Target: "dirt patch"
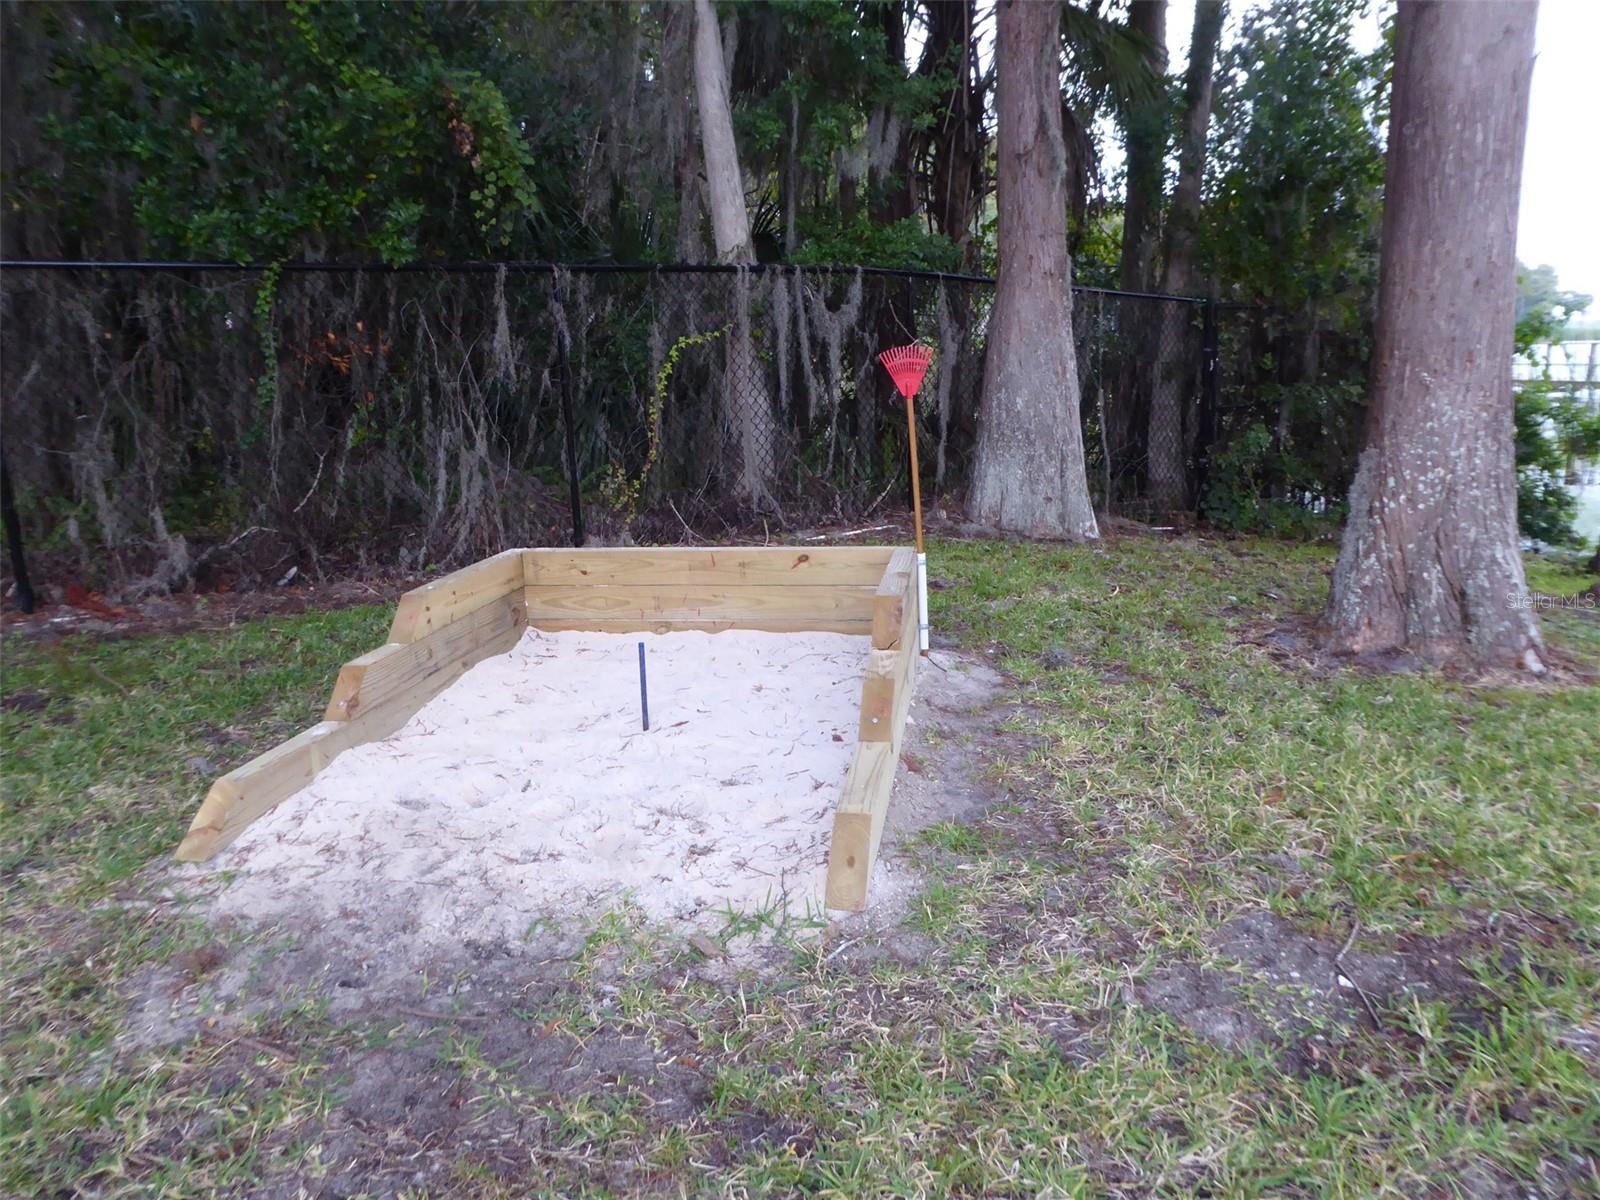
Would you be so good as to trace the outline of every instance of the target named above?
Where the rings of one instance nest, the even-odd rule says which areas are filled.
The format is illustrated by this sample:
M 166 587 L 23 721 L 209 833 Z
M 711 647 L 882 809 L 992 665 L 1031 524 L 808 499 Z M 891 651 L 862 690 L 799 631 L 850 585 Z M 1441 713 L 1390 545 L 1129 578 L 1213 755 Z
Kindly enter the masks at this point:
M 518 1189 L 536 1179 L 564 1194 L 596 1184 L 631 1193 L 649 1190 L 638 1165 L 614 1156 L 590 1156 L 576 1131 L 565 1129 L 560 1111 L 614 1108 L 620 1101 L 647 1112 L 650 1124 L 692 1132 L 715 1130 L 724 1136 L 705 1145 L 712 1163 L 734 1157 L 724 1149 L 759 1144 L 805 1147 L 813 1139 L 809 1129 L 753 1111 L 711 1116 L 712 1084 L 700 1071 L 653 1050 L 646 1038 L 605 1030 L 580 1040 L 507 1020 L 471 1037 L 473 1052 L 489 1069 L 465 1068 L 451 1060 L 457 1033 L 360 1052 L 340 1065 L 341 1082 L 321 1133 L 322 1159 L 339 1166 L 323 1183 L 323 1195 L 399 1196 L 430 1187 L 449 1195 L 464 1165 Z
M 267 938 L 259 930 L 226 943 L 209 943 L 146 975 L 117 1048 L 120 1053 L 190 1042 L 221 1047 L 208 1087 L 220 1098 L 264 1082 L 253 1062 L 311 1065 L 330 1104 L 295 1133 L 323 1169 L 308 1176 L 303 1166 L 265 1179 L 251 1193 L 258 1196 L 456 1194 L 464 1167 L 521 1187 L 535 1181 L 561 1195 L 599 1184 L 629 1193 L 648 1184 L 625 1155 L 592 1155 L 566 1114 L 615 1112 L 624 1105 L 654 1127 L 717 1135 L 704 1144 L 708 1162 L 729 1162 L 756 1142 L 804 1148 L 816 1135 L 806 1127 L 759 1112 L 713 1104 L 714 1051 L 687 1028 L 665 1021 L 646 1034 L 624 1006 L 622 985 L 649 980 L 661 988 L 696 971 L 695 955 L 658 944 L 648 961 L 589 956 L 581 973 L 582 940 L 526 946 L 467 945 L 396 969 L 382 946 L 356 947 L 336 939 Z
M 1283 670 L 1325 678 L 1346 669 L 1368 675 L 1413 675 L 1433 670 L 1428 663 L 1405 651 L 1397 650 L 1342 655 L 1323 648 L 1315 615 L 1294 614 L 1266 623 L 1258 622 L 1247 625 L 1238 635 L 1239 645 L 1254 647 Z M 1497 668 L 1475 669 L 1455 663 L 1441 671 L 1444 677 L 1473 686 L 1548 689 L 1589 686 L 1600 680 L 1599 664 L 1563 652 L 1558 648 L 1547 644 L 1544 655 L 1546 673 L 1539 675 Z M 1600 622 L 1600 610 L 1582 613 L 1582 617 Z
M 51 698 L 46 692 L 34 690 L 19 690 L 0 696 L 0 710 L 27 713 L 42 713 L 49 705 Z
M 1131 990 L 1138 1000 L 1167 1014 L 1213 1044 L 1235 1051 L 1271 1042 L 1274 1028 L 1251 1009 L 1235 980 L 1225 973 L 1189 965 L 1179 965 L 1159 970 Z
M 338 579 L 323 583 L 298 583 L 280 588 L 245 591 L 199 591 L 156 596 L 113 604 L 101 597 L 71 589 L 27 615 L 9 606 L 0 612 L 0 625 L 5 637 L 49 641 L 72 635 L 84 635 L 106 640 L 224 628 L 267 617 L 317 611 L 332 611 L 361 605 L 393 603 L 400 594 L 422 581 L 415 576 L 394 574 L 364 579 Z
M 1460 1022 L 1480 1024 L 1492 998 L 1462 963 L 1473 947 L 1468 941 L 1410 937 L 1385 950 L 1362 949 L 1353 940 L 1342 944 L 1306 934 L 1275 914 L 1261 912 L 1239 917 L 1216 930 L 1206 943 L 1214 962 L 1174 964 L 1157 969 L 1134 987 L 1135 999 L 1163 1011 L 1208 1041 L 1236 1051 L 1249 1046 L 1287 1045 L 1304 1038 L 1338 1038 L 1358 1028 L 1375 1029 L 1387 1019 L 1384 1014 L 1408 1002 L 1410 998 L 1446 1002 Z

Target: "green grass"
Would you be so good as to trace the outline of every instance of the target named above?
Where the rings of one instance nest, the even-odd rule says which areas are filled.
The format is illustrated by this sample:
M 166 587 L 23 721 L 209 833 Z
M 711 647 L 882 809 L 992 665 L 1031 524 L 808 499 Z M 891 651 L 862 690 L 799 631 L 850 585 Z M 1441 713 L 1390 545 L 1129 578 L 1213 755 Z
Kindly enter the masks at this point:
M 1465 911 L 1559 910 L 1581 927 L 1600 923 L 1600 827 L 1591 819 L 1600 773 L 1591 738 L 1600 724 L 1600 690 L 1466 687 L 1433 676 L 1293 671 L 1248 638 L 1288 610 L 1314 613 L 1324 594 L 1323 552 L 1303 548 L 1131 543 L 1112 551 L 1047 551 L 1020 547 L 962 546 L 941 555 L 940 570 L 961 574 L 963 586 L 942 591 L 946 619 L 984 631 L 1035 707 L 1028 721 L 1048 746 L 1018 772 L 1049 777 L 1055 802 L 1084 830 L 1108 828 L 1122 849 L 1182 839 L 1195 859 L 1218 862 L 1292 850 L 1318 857 L 1326 870 L 1295 903 L 1295 916 L 1326 921 L 1346 907 L 1374 930 L 1438 932 Z M 1175 865 L 1148 855 L 1126 880 L 1127 903 L 1171 909 Z M 1180 909 L 1196 921 L 1234 901 L 1227 879 L 1201 879 Z M 1068 655 L 1073 665 L 1051 670 L 1045 651 Z
M 1576 556 L 1533 555 L 1525 555 L 1527 582 L 1532 591 L 1554 596 L 1572 596 L 1584 591 L 1596 582 L 1596 576 L 1584 567 Z
M 729 914 L 718 944 L 769 938 L 777 963 L 713 980 L 705 954 L 665 940 L 625 907 L 598 920 L 552 993 L 501 1015 L 526 1045 L 570 1037 L 574 1053 L 617 1039 L 648 1048 L 664 1077 L 694 1080 L 679 1108 L 662 1101 L 663 1080 L 606 1071 L 553 1088 L 492 1051 L 482 1024 L 438 1034 L 437 1055 L 468 1098 L 472 1134 L 448 1141 L 449 1178 L 413 1195 L 1222 1196 L 1447 1195 L 1484 1180 L 1557 1193 L 1600 1192 L 1600 1064 L 1580 1056 L 1572 1031 L 1595 1022 L 1600 983 L 1600 689 L 1590 686 L 1481 686 L 1430 675 L 1375 674 L 1318 658 L 1303 634 L 1326 596 L 1327 549 L 1259 542 L 1119 539 L 1089 549 L 955 542 L 933 546 L 934 624 L 1008 673 L 1017 745 L 992 765 L 1004 801 L 975 823 L 939 822 L 905 847 L 926 878 L 903 927 L 851 947 L 810 940 L 779 913 Z M 222 770 L 316 717 L 339 662 L 381 641 L 384 612 L 370 609 L 272 620 L 234 630 L 98 644 L 6 645 L 4 693 L 42 697 L 4 710 L 4 1086 L 0 1192 L 208 1196 L 264 1178 L 316 1181 L 344 1054 L 388 1042 L 394 1022 L 341 1028 L 311 1009 L 262 1013 L 171 1051 L 119 1048 L 127 986 L 143 971 L 181 968 L 214 936 L 143 902 L 139 868 L 175 845 L 211 770 Z M 1219 931 L 1240 914 L 1266 912 L 1335 951 L 1358 925 L 1357 951 L 1463 964 L 1473 979 L 1448 996 L 1379 996 L 1378 1023 L 1316 1009 L 1332 980 L 1278 987 L 1217 949 Z M 1175 967 L 1210 971 L 1271 1031 L 1267 1040 L 1231 1048 L 1147 1001 L 1150 984 Z M 1595 658 L 1599 617 L 1574 610 L 1543 615 L 1550 642 L 1572 659 Z M 1549 595 L 1570 591 L 1534 562 L 1529 581 Z M 856 958 L 877 940 L 897 955 Z M 475 1131 L 515 1129 L 509 1144 Z
M 134 1068 L 121 1063 L 114 1042 L 124 1020 L 121 992 L 139 973 L 182 960 L 212 939 L 194 920 L 165 916 L 145 903 L 136 874 L 153 859 L 171 853 L 211 778 L 320 718 L 328 684 L 343 661 L 381 642 L 388 611 L 369 607 L 261 621 L 226 630 L 101 642 L 76 636 L 52 643 L 5 643 L 3 694 L 13 702 L 0 715 L 0 878 L 4 884 L 4 913 L 0 920 L 0 1055 L 5 1063 L 4 1107 L 0 1109 L 0 1192 L 23 1195 L 75 1188 L 117 1190 L 115 1181 L 134 1174 L 147 1194 L 206 1196 L 258 1174 L 307 1109 L 317 1105 L 315 1056 L 257 1067 L 218 1066 L 249 1055 L 230 1040 L 200 1039 L 180 1052 L 145 1055 Z M 163 1131 L 204 1120 L 208 1135 L 192 1154 L 157 1143 Z M 250 1081 L 220 1097 L 211 1090 L 214 1079 L 239 1069 Z
M 1531 590 L 1539 595 L 1547 635 L 1564 648 L 1589 664 L 1591 668 L 1600 661 L 1600 601 L 1585 593 L 1597 582 L 1597 577 L 1583 565 L 1587 558 L 1528 555 L 1526 559 L 1528 584 Z
M 9 697 L 27 693 L 31 712 L 9 707 L 0 717 L 6 767 L 0 787 L 8 833 L 0 847 L 0 872 L 67 870 L 78 884 L 90 889 L 127 876 L 169 845 L 175 823 L 185 818 L 214 777 L 261 751 L 263 743 L 318 721 L 333 677 L 344 661 L 381 643 L 389 612 L 380 606 L 257 621 L 234 629 L 101 642 L 82 637 L 5 647 L 4 690 Z

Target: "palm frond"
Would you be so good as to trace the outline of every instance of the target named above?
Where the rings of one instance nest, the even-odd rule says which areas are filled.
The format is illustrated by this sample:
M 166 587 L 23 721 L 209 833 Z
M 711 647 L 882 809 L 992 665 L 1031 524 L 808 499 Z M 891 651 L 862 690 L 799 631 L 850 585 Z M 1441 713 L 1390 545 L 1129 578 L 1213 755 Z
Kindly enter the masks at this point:
M 1061 34 L 1068 79 L 1095 100 L 1107 99 L 1119 115 L 1136 106 L 1161 102 L 1164 95 L 1165 78 L 1153 68 L 1151 60 L 1152 43 L 1148 37 L 1125 24 L 1071 3 L 1062 3 Z

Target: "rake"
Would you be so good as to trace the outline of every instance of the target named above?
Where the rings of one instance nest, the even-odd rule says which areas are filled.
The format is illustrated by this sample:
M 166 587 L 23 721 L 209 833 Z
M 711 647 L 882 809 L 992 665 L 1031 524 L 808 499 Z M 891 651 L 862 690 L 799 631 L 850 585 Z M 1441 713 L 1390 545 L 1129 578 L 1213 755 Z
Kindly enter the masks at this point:
M 927 606 L 927 561 L 924 546 L 917 441 L 914 411 L 914 398 L 923 380 L 934 353 L 931 347 L 917 343 L 885 350 L 878 356 L 905 401 L 906 409 L 915 528 L 919 603 L 919 649 L 925 656 L 929 649 L 929 626 Z

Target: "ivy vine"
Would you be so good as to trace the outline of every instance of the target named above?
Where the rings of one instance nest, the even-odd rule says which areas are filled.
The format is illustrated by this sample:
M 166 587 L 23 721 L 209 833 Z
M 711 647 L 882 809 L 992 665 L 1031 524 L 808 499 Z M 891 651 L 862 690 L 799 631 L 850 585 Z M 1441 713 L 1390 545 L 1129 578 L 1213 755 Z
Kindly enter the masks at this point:
M 731 323 L 718 329 L 681 337 L 670 348 L 656 377 L 646 416 L 649 440 L 645 459 L 637 476 L 631 478 L 623 465 L 614 462 L 609 465 L 601 482 L 601 494 L 607 505 L 628 521 L 635 515 L 642 490 L 654 467 L 660 449 L 662 420 L 667 389 L 680 357 L 688 349 L 709 344 L 731 331 Z
M 257 381 L 256 390 L 258 407 L 263 410 L 270 409 L 277 395 L 278 367 L 277 339 L 273 319 L 278 287 L 283 269 L 283 260 L 274 260 L 263 270 L 257 287 L 253 310 L 253 324 L 261 343 L 263 358 L 262 372 Z

